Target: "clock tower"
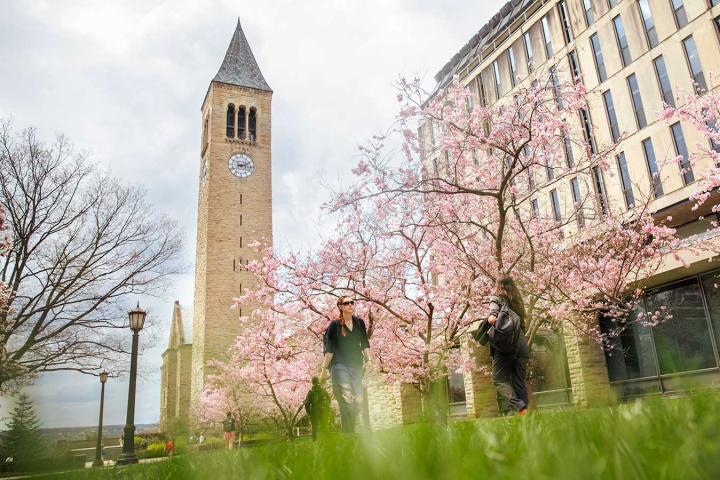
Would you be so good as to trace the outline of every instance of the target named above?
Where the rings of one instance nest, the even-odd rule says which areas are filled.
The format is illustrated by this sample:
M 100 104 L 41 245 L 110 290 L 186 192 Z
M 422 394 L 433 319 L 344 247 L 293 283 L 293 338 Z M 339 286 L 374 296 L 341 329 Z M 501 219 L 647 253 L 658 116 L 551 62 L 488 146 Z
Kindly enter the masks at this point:
M 242 268 L 257 254 L 248 246 L 257 241 L 270 246 L 272 241 L 271 140 L 271 109 L 272 91 L 261 73 L 239 21 L 220 68 L 210 84 L 201 108 L 202 129 L 199 164 L 199 189 L 192 342 L 191 405 L 197 405 L 208 374 L 213 372 L 209 361 L 223 358 L 239 333 L 239 317 L 250 312 L 251 305 L 231 310 L 232 299 L 245 289 L 254 287 L 254 277 Z

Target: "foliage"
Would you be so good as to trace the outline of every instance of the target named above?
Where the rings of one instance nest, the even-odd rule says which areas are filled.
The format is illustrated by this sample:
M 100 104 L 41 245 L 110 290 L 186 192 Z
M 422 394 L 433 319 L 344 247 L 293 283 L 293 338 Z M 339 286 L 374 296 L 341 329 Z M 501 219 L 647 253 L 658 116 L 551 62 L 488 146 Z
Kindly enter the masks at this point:
M 720 469 L 720 445 L 716 433 L 720 415 L 720 400 L 717 391 L 688 397 L 659 398 L 625 404 L 614 408 L 541 412 L 525 418 L 515 417 L 459 422 L 446 428 L 435 428 L 427 424 L 414 425 L 357 437 L 334 435 L 314 443 L 308 440 L 275 443 L 231 452 L 217 452 L 176 458 L 172 461 L 134 466 L 128 468 L 93 472 L 73 472 L 52 479 L 124 479 L 171 478 L 180 480 L 224 478 L 311 479 L 383 479 L 392 478 L 439 479 L 491 478 L 496 479 L 535 478 L 572 479 L 697 479 L 714 478 Z
M 27 394 L 21 393 L 17 399 L 17 403 L 12 413 L 7 432 L 3 433 L 0 453 L 4 458 L 13 457 L 16 471 L 24 471 L 32 468 L 39 458 L 43 457 L 45 453 L 44 446 L 39 431 L 39 421 L 34 412 L 32 402 Z
M 165 442 L 155 442 L 149 444 L 146 448 L 142 450 L 137 452 L 139 458 L 154 458 L 166 456 L 165 449 Z

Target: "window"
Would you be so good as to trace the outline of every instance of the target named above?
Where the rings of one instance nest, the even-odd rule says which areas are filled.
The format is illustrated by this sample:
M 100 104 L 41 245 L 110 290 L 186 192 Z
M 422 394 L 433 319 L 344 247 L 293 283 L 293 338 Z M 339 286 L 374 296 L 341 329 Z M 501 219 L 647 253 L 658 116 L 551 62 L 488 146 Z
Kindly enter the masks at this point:
M 529 188 L 530 189 L 534 189 L 536 185 L 532 166 L 531 165 L 527 167 L 528 184 Z
M 473 98 L 472 94 L 468 94 L 466 98 L 466 111 L 467 113 L 471 113 L 472 112 L 473 104 Z
M 594 166 L 592 169 L 592 173 L 598 207 L 601 215 L 606 216 L 609 214 L 608 202 L 607 197 L 603 176 L 599 166 Z
M 592 25 L 594 21 L 594 16 L 592 8 L 592 1 L 590 0 L 583 0 L 583 7 L 585 15 L 586 23 L 588 27 Z
M 541 22 L 542 32 L 544 43 L 544 47 L 547 60 L 551 57 L 553 53 L 551 32 L 549 26 L 548 17 L 547 15 L 541 18 Z
M 431 143 L 434 148 L 436 145 L 436 140 L 434 128 L 434 122 L 431 118 L 428 124 L 429 130 L 429 134 L 431 139 Z
M 238 138 L 245 139 L 246 112 L 244 106 L 240 106 L 238 110 Z
M 557 67 L 555 65 L 550 68 L 550 72 L 551 80 L 553 88 L 553 92 L 557 107 L 559 110 L 563 110 L 562 95 L 557 71 Z
M 611 135 L 613 142 L 617 142 L 620 136 L 619 127 L 611 92 L 609 89 L 602 94 L 606 112 L 608 120 L 610 127 Z
M 492 64 L 493 71 L 495 84 L 496 98 L 498 100 L 500 99 L 501 95 L 501 81 L 499 68 L 497 60 L 495 60 Z
M 601 47 L 598 35 L 595 33 L 590 37 L 593 53 L 595 60 L 595 64 L 599 82 L 603 82 L 607 79 L 607 75 L 603 59 Z
M 711 135 L 709 139 L 711 149 L 717 153 L 720 153 L 720 144 L 715 141 Z M 713 132 L 718 132 L 718 129 L 717 124 L 715 120 L 711 120 L 706 123 L 706 124 L 709 129 Z M 720 167 L 720 164 L 716 165 Z
M 680 122 L 675 122 L 671 127 L 671 131 L 676 154 L 683 157 L 682 161 L 679 164 L 683 181 L 685 185 L 694 182 L 694 176 L 690 162 L 687 148 L 682 128 Z
M 648 170 L 651 180 L 651 184 L 654 197 L 658 198 L 665 194 L 664 193 L 659 170 L 656 160 L 651 139 L 647 137 L 642 143 Z
M 252 106 L 249 111 L 248 120 L 248 124 L 249 140 L 253 143 L 256 139 L 256 126 L 257 118 L 256 109 Z
M 226 123 L 226 134 L 227 138 L 235 138 L 235 107 L 233 104 L 229 104 L 227 108 Z
M 630 209 L 634 207 L 634 197 L 631 182 L 624 152 L 620 152 L 616 157 L 622 191 L 627 209 Z
M 638 2 L 645 32 L 646 37 L 650 50 L 658 45 L 658 38 L 657 33 L 651 11 L 647 0 L 639 0 Z
M 696 85 L 696 89 L 700 91 L 706 90 L 707 86 L 700 61 L 699 55 L 693 37 L 689 36 L 682 41 L 683 47 L 690 72 Z
M 597 150 L 592 130 L 592 124 L 590 118 L 589 112 L 585 108 L 580 109 L 581 121 L 583 127 L 583 131 L 586 143 L 590 154 L 596 154 Z
M 565 0 L 561 0 L 558 4 L 558 9 L 560 16 L 563 29 L 563 33 L 566 44 L 570 43 L 573 39 L 572 31 L 569 20 L 569 16 Z
M 623 66 L 626 66 L 632 62 L 631 55 L 627 39 L 621 17 L 620 15 L 613 18 L 613 22 L 615 34 Z
M 239 226 L 242 226 L 243 224 L 243 216 L 241 213 L 239 216 Z
M 576 216 L 577 218 L 578 228 L 581 229 L 585 226 L 585 221 L 582 209 L 582 199 L 579 184 L 577 177 L 571 178 L 571 189 Z
M 525 32 L 523 35 L 523 40 L 525 48 L 527 64 L 528 64 L 528 71 L 532 71 L 533 67 L 533 61 L 534 57 L 531 40 L 529 32 Z
M 683 0 L 671 0 L 671 4 L 673 9 L 675 21 L 678 29 L 680 29 L 687 25 L 688 21 L 686 12 L 684 6 Z
M 531 207 L 531 218 L 536 219 L 539 217 L 539 208 L 537 199 L 532 199 L 530 203 Z
M 564 148 L 566 163 L 567 167 L 570 169 L 574 167 L 574 160 L 571 141 L 567 133 L 568 132 L 564 132 L 564 136 L 563 140 L 564 144 Z
M 209 131 L 208 133 L 209 125 L 209 119 L 207 116 L 204 121 L 203 127 L 202 140 L 202 151 L 201 156 L 205 151 L 208 145 L 208 139 Z
M 674 107 L 675 103 L 673 94 L 663 56 L 662 55 L 653 60 L 659 87 L 660 85 L 661 94 L 665 103 Z
M 516 84 L 517 75 L 516 70 L 516 63 L 514 54 L 513 47 L 509 47 L 507 51 L 508 63 L 510 71 L 511 77 L 511 85 L 513 88 Z
M 480 99 L 482 107 L 483 106 L 487 106 L 487 97 L 486 92 L 482 78 L 482 74 L 479 74 L 476 78 L 477 81 L 480 94 Z
M 580 80 L 581 72 L 577 55 L 575 50 L 571 50 L 568 55 L 568 59 L 573 77 L 573 82 L 577 82 Z
M 556 222 L 562 222 L 562 217 L 559 202 L 557 191 L 556 189 L 553 189 L 549 192 L 550 196 L 553 213 L 553 217 Z
M 647 124 L 640 92 L 637 80 L 634 73 L 627 77 L 627 81 L 630 92 L 633 105 L 636 122 L 638 129 L 644 128 Z
M 548 182 L 552 181 L 554 178 L 554 171 L 553 167 L 548 164 L 546 165 L 545 166 L 546 174 L 546 178 Z

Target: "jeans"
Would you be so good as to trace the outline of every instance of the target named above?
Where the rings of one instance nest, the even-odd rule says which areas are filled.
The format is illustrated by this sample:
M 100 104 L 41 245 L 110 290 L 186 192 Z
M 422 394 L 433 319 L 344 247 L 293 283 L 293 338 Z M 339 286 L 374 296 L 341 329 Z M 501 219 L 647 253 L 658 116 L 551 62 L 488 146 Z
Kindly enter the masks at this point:
M 526 338 L 521 334 L 518 340 L 517 349 L 511 353 L 504 353 L 494 349 L 492 360 L 492 379 L 500 398 L 501 406 L 501 413 L 507 413 L 512 409 L 518 411 L 527 407 L 529 403 L 527 387 L 525 379 L 529 354 L 529 350 Z
M 333 392 L 339 406 L 342 430 L 347 433 L 354 433 L 358 417 L 362 419 L 363 411 L 363 371 L 362 367 L 352 367 L 342 364 L 336 364 L 331 367 L 331 375 Z

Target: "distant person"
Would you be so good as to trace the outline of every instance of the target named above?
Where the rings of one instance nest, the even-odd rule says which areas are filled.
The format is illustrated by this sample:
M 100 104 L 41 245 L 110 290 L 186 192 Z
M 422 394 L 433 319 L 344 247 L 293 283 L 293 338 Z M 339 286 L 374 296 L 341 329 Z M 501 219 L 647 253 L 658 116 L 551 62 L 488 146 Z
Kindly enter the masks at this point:
M 170 437 L 166 440 L 165 445 L 165 452 L 170 460 L 173 456 L 175 448 L 175 443 L 172 437 Z
M 201 433 L 198 438 L 198 443 L 199 445 L 203 445 L 205 441 L 205 438 L 204 433 Z
M 529 349 L 525 334 L 526 327 L 525 322 L 526 314 L 522 297 L 512 277 L 508 275 L 503 275 L 496 280 L 496 294 L 490 298 L 490 313 L 486 321 L 487 325 L 481 325 L 480 330 L 486 330 L 489 340 L 492 359 L 492 379 L 500 398 L 501 404 L 501 413 L 505 414 L 514 409 L 521 417 L 526 414 L 529 403 L 526 381 L 526 373 L 529 356 Z M 513 335 L 507 335 L 510 329 L 500 330 L 503 325 L 515 325 Z M 493 326 L 497 327 L 494 332 Z
M 234 418 L 232 417 L 231 412 L 227 412 L 226 418 L 223 420 L 223 424 L 224 438 L 226 449 L 232 449 L 235 439 L 236 423 Z
M 314 376 L 312 379 L 312 387 L 306 396 L 304 403 L 305 410 L 310 419 L 311 425 L 311 435 L 314 442 L 317 438 L 317 434 L 324 431 L 328 427 L 330 406 L 330 397 L 321 384 L 318 377 Z
M 342 430 L 347 433 L 355 433 L 358 416 L 363 418 L 364 406 L 363 372 L 364 364 L 369 361 L 369 342 L 366 327 L 363 320 L 353 315 L 355 302 L 351 296 L 340 296 L 337 301 L 339 312 L 338 319 L 331 322 L 324 335 L 324 357 L 320 380 L 324 382 L 329 368 L 332 381 L 333 392 L 339 406 Z M 369 425 L 364 425 L 367 430 Z

